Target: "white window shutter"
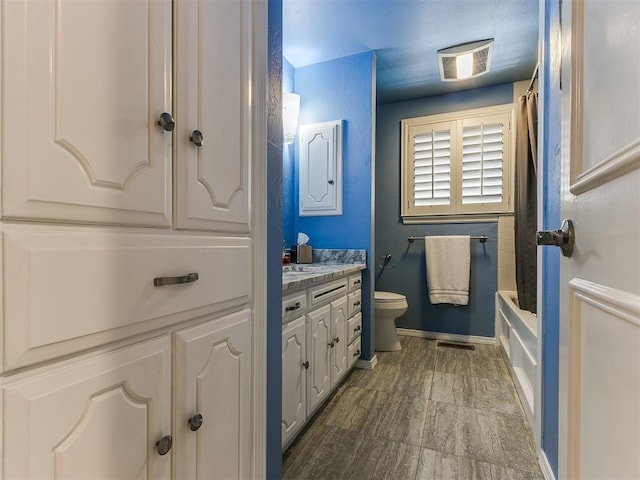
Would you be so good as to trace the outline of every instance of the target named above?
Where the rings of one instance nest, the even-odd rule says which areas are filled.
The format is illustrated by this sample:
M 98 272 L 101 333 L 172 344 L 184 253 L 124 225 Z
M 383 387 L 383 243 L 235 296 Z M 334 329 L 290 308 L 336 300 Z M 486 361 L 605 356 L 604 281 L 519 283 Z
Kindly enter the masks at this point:
M 463 127 L 462 144 L 462 205 L 474 204 L 503 203 L 503 167 L 504 157 L 503 138 L 503 123 L 492 123 Z
M 450 205 L 451 201 L 451 130 L 433 130 L 422 133 L 417 133 L 413 138 L 413 206 L 418 207 L 444 205 Z

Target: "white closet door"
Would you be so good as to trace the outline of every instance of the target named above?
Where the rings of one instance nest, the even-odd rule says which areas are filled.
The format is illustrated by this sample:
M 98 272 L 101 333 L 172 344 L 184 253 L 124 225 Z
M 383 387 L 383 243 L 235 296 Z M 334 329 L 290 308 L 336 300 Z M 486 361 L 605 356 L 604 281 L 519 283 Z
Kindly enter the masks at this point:
M 161 456 L 156 449 L 156 442 L 170 433 L 171 411 L 171 357 L 169 336 L 68 365 L 41 375 L 33 375 L 27 380 L 4 387 L 3 477 L 8 479 L 21 478 L 51 479 L 55 478 L 116 479 L 169 479 L 171 471 L 171 453 Z
M 11 114 L 3 118 L 2 129 L 3 148 L 2 203 L 2 218 L 44 220 L 70 222 L 169 226 L 171 206 L 171 135 L 156 124 L 162 112 L 170 112 L 171 40 L 171 0 L 160 0 L 151 2 L 99 0 L 85 1 L 60 0 L 56 1 L 3 2 L 2 56 L 2 110 Z
M 248 201 L 252 132 L 251 84 L 252 80 L 252 3 L 248 0 L 228 1 L 182 0 L 176 3 L 176 30 L 175 56 L 177 69 L 175 79 L 176 111 L 176 149 L 175 170 L 177 174 L 175 222 L 177 228 L 239 232 L 247 232 L 249 228 L 249 214 Z
M 223 480 L 252 478 L 251 467 L 252 445 L 252 339 L 251 313 L 249 309 L 175 333 L 175 369 L 174 386 L 175 414 L 175 477 L 181 479 Z M 202 415 L 202 425 L 196 430 L 192 430 L 189 421 L 195 415 Z

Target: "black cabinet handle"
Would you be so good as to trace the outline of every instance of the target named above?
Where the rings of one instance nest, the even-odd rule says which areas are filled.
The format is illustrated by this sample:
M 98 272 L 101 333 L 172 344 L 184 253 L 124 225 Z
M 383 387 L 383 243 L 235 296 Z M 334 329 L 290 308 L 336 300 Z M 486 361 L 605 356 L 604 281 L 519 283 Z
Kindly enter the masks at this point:
M 291 306 L 287 306 L 285 309 L 285 312 L 288 312 L 297 310 L 301 308 L 301 306 L 300 302 L 296 302 L 295 305 Z
M 166 112 L 165 112 L 161 114 L 159 119 L 157 123 L 160 126 L 166 131 L 170 132 L 174 130 L 175 126 L 175 122 L 171 114 Z
M 203 416 L 200 414 L 196 414 L 188 419 L 188 424 L 191 431 L 196 431 L 202 426 L 203 422 Z
M 183 276 L 169 277 L 160 277 L 154 278 L 154 286 L 158 287 L 161 286 L 175 285 L 180 284 L 196 282 L 199 278 L 199 274 L 197 272 L 193 272 Z
M 359 349 L 352 355 L 355 357 L 359 356 L 361 353 Z
M 173 440 L 171 435 L 166 435 L 156 442 L 156 447 L 159 454 L 160 455 L 166 455 L 171 449 Z
M 306 369 L 307 369 L 311 366 L 310 365 L 309 361 L 306 361 L 302 363 L 302 366 Z
M 354 328 L 354 332 L 357 332 L 361 330 L 362 328 L 361 326 L 357 326 Z

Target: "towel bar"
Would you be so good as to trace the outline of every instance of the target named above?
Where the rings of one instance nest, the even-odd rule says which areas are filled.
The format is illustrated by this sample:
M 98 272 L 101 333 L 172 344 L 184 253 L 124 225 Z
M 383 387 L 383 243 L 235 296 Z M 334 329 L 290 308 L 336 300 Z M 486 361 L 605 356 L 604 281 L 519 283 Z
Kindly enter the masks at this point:
M 475 240 L 479 240 L 482 244 L 483 243 L 487 242 L 488 238 L 486 235 L 482 235 L 478 236 L 471 236 L 470 238 Z M 408 236 L 407 238 L 410 243 L 412 243 L 416 240 L 421 240 L 425 237 Z

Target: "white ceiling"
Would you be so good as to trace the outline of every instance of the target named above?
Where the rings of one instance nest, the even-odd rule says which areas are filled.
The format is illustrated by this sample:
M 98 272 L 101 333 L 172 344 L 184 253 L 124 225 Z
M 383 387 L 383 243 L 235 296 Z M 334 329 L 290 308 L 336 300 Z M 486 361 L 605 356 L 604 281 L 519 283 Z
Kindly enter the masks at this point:
M 377 59 L 377 90 L 378 104 L 429 96 L 511 82 L 530 78 L 537 62 L 538 34 L 538 0 L 283 0 L 283 52 L 286 59 L 296 68 L 371 50 L 375 52 Z M 495 38 L 491 71 L 483 76 L 458 82 L 440 82 L 436 50 L 459 44 L 488 38 Z

